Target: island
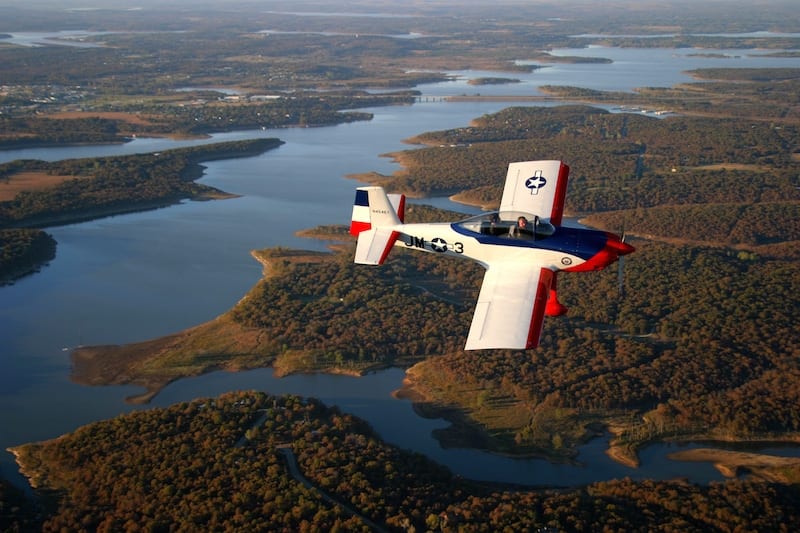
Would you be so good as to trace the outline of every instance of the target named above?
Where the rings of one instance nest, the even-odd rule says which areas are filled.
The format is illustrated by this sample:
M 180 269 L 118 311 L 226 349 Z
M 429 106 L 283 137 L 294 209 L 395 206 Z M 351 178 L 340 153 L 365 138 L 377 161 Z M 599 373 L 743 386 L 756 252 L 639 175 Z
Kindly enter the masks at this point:
M 520 83 L 521 80 L 517 79 L 497 77 L 482 77 L 480 78 L 474 78 L 469 80 L 468 83 L 471 85 L 496 85 L 507 84 Z

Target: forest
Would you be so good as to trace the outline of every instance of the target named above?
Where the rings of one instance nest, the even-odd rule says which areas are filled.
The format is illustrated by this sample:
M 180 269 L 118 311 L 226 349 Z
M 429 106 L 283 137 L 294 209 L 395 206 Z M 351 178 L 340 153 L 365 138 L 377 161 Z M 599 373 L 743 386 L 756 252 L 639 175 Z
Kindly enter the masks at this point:
M 33 484 L 47 494 L 42 515 L 0 516 L 0 525 L 12 531 L 40 520 L 43 531 L 237 530 L 260 531 L 432 531 L 651 531 L 655 530 L 706 531 L 792 531 L 800 527 L 800 494 L 796 486 L 740 479 L 700 486 L 678 481 L 651 481 L 636 483 L 626 479 L 596 483 L 581 488 L 544 490 L 512 489 L 464 480 L 421 455 L 384 444 L 365 422 L 312 399 L 251 392 L 237 392 L 124 415 L 86 426 L 58 439 L 17 447 L 14 451 Z M 300 475 L 311 483 L 306 487 L 289 468 L 286 456 L 294 456 Z M 15 502 L 11 493 L 0 492 L 0 509 Z
M 800 433 L 798 339 L 794 332 L 800 282 L 797 263 L 800 211 L 797 195 L 798 162 L 793 158 L 795 126 L 775 127 L 766 122 L 728 119 L 664 118 L 611 113 L 587 107 L 566 106 L 551 108 L 511 108 L 476 120 L 472 127 L 419 136 L 434 146 L 401 152 L 404 172 L 375 180 L 397 190 L 427 194 L 456 189 L 452 176 L 459 176 L 468 189 L 458 197 L 474 200 L 499 198 L 506 161 L 568 152 L 573 171 L 566 203 L 571 213 L 592 212 L 591 222 L 631 234 L 638 252 L 626 260 L 623 279 L 616 271 L 559 277 L 559 294 L 570 310 L 568 317 L 546 320 L 541 349 L 533 353 L 474 353 L 461 351 L 483 272 L 479 266 L 396 251 L 382 269 L 373 270 L 351 264 L 351 251 L 310 262 L 288 260 L 281 249 L 261 252 L 270 263 L 270 273 L 229 314 L 242 329 L 263 332 L 257 347 L 258 358 L 235 356 L 238 365 L 261 364 L 266 355 L 281 372 L 335 369 L 359 371 L 391 364 L 409 366 L 412 388 L 433 406 L 448 409 L 461 427 L 479 428 L 479 445 L 509 452 L 533 451 L 564 459 L 570 457 L 592 423 L 613 424 L 634 461 L 636 448 L 651 439 L 698 436 L 744 439 L 782 438 Z M 412 205 L 407 221 L 454 220 L 458 215 Z M 186 367 L 186 353 L 173 365 L 169 353 L 158 355 L 164 370 Z M 201 350 L 194 358 L 201 363 L 208 358 Z M 354 319 L 365 327 L 351 328 Z
M 779 253 L 777 243 L 790 243 L 800 240 L 800 204 L 797 200 L 799 162 L 796 156 L 797 125 L 751 120 L 673 116 L 662 119 L 580 106 L 510 108 L 475 120 L 471 127 L 423 134 L 415 139 L 431 146 L 393 154 L 405 168 L 393 176 L 376 176 L 372 180 L 388 188 L 417 195 L 455 194 L 459 201 L 490 207 L 498 206 L 507 161 L 552 157 L 559 153 L 572 168 L 565 210 L 575 216 L 592 213 L 590 220 L 609 228 L 650 237 L 669 237 L 755 247 L 768 253 Z
M 605 429 L 613 433 L 612 447 L 631 464 L 646 443 L 672 439 L 796 441 L 800 428 L 800 374 L 796 311 L 800 308 L 798 102 L 800 77 L 796 69 L 718 69 L 692 72 L 702 82 L 616 94 L 573 87 L 543 87 L 550 98 L 616 106 L 640 106 L 665 112 L 665 119 L 575 105 L 546 108 L 513 108 L 478 118 L 468 127 L 418 135 L 424 147 L 394 154 L 404 171 L 373 179 L 389 188 L 415 196 L 453 194 L 463 202 L 496 208 L 508 161 L 560 158 L 573 167 L 566 209 L 592 225 L 625 233 L 637 249 L 621 270 L 559 277 L 559 296 L 571 310 L 566 317 L 546 319 L 541 349 L 534 352 L 464 352 L 462 348 L 483 272 L 479 266 L 396 250 L 382 270 L 352 265 L 353 242 L 346 239 L 328 256 L 272 248 L 254 254 L 270 266 L 263 280 L 221 320 L 192 329 L 180 353 L 154 349 L 180 337 L 125 346 L 138 356 L 119 363 L 110 348 L 95 348 L 103 372 L 83 374 L 89 384 L 166 382 L 218 368 L 240 369 L 271 364 L 279 371 L 366 371 L 391 365 L 408 368 L 405 393 L 423 411 L 454 423 L 436 435 L 445 444 L 573 461 L 577 446 Z M 506 12 L 498 4 L 464 3 L 455 17 L 439 3 L 416 2 L 410 16 L 305 17 L 297 13 L 254 10 L 245 1 L 208 13 L 205 6 L 163 6 L 163 10 L 62 10 L 15 5 L 4 7 L 0 35 L 51 28 L 101 31 L 85 38 L 86 47 L 21 47 L 0 41 L 0 147 L 87 142 L 119 142 L 132 135 L 197 135 L 234 129 L 329 124 L 371 118 L 357 107 L 412 103 L 416 83 L 447 80 L 448 72 L 471 69 L 497 72 L 505 81 L 516 72 L 561 62 L 604 62 L 608 59 L 555 56 L 548 49 L 594 45 L 773 50 L 798 48 L 796 6 L 779 0 L 721 11 L 709 3 L 695 3 L 677 11 L 661 3 L 605 6 L 602 18 L 582 3 L 516 3 Z M 535 489 L 472 484 L 421 456 L 383 444 L 364 422 L 313 399 L 234 393 L 133 413 L 86 426 L 57 439 L 14 449 L 39 498 L 35 503 L 5 483 L 0 484 L 0 530 L 202 530 L 367 531 L 368 520 L 389 531 L 794 531 L 800 529 L 800 474 L 796 469 L 732 470 L 735 479 L 701 486 L 680 480 L 635 482 L 625 478 L 576 488 Z M 22 171 L 70 177 L 61 184 L 0 203 L 0 257 L 15 269 L 46 259 L 47 235 L 28 228 L 224 193 L 195 184 L 205 149 L 51 163 L 20 161 L 0 166 L 0 181 Z M 452 220 L 459 216 L 413 205 L 406 220 Z M 343 239 L 346 227 L 312 228 L 312 235 Z M 230 157 L 230 151 L 268 148 L 225 145 L 210 156 Z M 368 14 L 391 5 L 368 2 L 353 9 Z M 778 39 L 757 36 L 763 28 L 787 33 Z M 310 488 L 291 473 L 292 456 Z M 228 88 L 244 96 L 241 102 L 222 98 Z M 74 351 L 74 379 L 84 363 Z
M 591 419 L 602 421 L 621 415 L 628 416 L 628 439 L 639 442 L 662 435 L 707 433 L 748 438 L 800 432 L 797 359 L 797 336 L 793 334 L 800 287 L 800 274 L 792 262 L 755 260 L 728 250 L 638 242 L 639 251 L 625 265 L 625 297 L 619 296 L 615 272 L 560 277 L 560 295 L 570 310 L 568 318 L 546 320 L 542 348 L 535 353 L 469 352 L 461 351 L 481 277 L 480 267 L 455 261 L 438 262 L 426 255 L 398 252 L 379 273 L 350 264 L 349 255 L 328 262 L 300 265 L 286 263 L 288 270 L 260 283 L 232 312 L 235 320 L 265 332 L 275 354 L 302 352 L 306 357 L 294 359 L 295 370 L 337 367 L 365 368 L 376 363 L 405 364 L 426 357 L 411 371 L 415 385 L 441 404 L 457 404 L 480 425 L 494 426 L 490 419 L 501 413 L 518 421 L 494 433 L 492 446 L 511 451 L 532 447 L 549 451 L 557 427 L 530 423 L 526 413 L 560 411 L 572 433 L 560 437 L 562 451 L 569 451 L 584 438 L 582 427 Z M 309 320 L 284 322 L 286 309 Z M 354 316 L 363 328 L 346 327 Z M 649 420 L 645 429 L 636 420 L 637 414 Z M 293 283 L 300 278 L 314 283 Z M 393 313 L 399 304 L 404 313 Z
M 49 234 L 42 230 L 34 229 L 0 229 L 0 286 L 10 283 L 22 276 L 32 273 L 55 257 L 56 242 Z

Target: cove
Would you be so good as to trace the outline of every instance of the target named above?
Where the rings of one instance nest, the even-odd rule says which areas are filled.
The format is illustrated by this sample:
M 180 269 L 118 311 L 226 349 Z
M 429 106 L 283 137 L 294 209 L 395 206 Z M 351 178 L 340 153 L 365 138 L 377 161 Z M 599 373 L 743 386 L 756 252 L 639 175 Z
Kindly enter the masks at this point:
M 220 371 L 195 378 L 180 380 L 166 387 L 153 401 L 153 405 L 166 406 L 204 396 L 214 396 L 230 390 L 257 390 L 272 394 L 292 394 L 315 397 L 368 421 L 383 440 L 398 447 L 419 452 L 448 467 L 456 474 L 470 479 L 537 486 L 571 486 L 625 477 L 633 479 L 659 479 L 684 478 L 697 483 L 706 483 L 724 478 L 711 464 L 671 461 L 665 456 L 677 449 L 678 445 L 658 444 L 646 448 L 640 468 L 631 468 L 615 462 L 605 454 L 608 444 L 608 436 L 594 439 L 581 447 L 578 459 L 582 466 L 554 464 L 542 459 L 512 458 L 472 449 L 444 449 L 432 435 L 433 430 L 449 426 L 445 420 L 420 418 L 413 409 L 410 401 L 393 399 L 392 394 L 401 385 L 405 372 L 397 367 L 359 377 L 319 374 L 297 375 L 275 378 L 271 368 L 232 373 Z M 693 443 L 680 449 L 700 446 Z

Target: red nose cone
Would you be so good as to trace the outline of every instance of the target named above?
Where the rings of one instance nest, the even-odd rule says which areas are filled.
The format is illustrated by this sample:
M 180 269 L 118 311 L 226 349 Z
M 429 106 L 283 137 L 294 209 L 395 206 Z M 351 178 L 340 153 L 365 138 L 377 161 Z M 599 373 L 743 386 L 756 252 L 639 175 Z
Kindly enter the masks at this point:
M 635 248 L 628 244 L 623 242 L 615 235 L 609 233 L 609 239 L 606 245 L 606 247 L 615 253 L 619 256 L 626 255 L 631 253 L 635 251 Z
M 604 246 L 593 256 L 583 263 L 563 270 L 574 272 L 594 271 L 601 270 L 616 261 L 621 256 L 629 254 L 635 251 L 635 248 L 628 244 L 621 241 L 617 235 L 610 233 L 606 233 L 607 239 Z

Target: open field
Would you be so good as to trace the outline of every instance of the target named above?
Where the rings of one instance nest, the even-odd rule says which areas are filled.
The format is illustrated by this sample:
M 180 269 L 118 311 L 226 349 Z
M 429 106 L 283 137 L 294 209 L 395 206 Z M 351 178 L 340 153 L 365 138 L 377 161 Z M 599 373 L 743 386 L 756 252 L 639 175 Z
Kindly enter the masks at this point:
M 52 175 L 42 172 L 20 172 L 4 178 L 0 178 L 0 202 L 13 200 L 18 193 L 25 191 L 34 191 L 45 190 L 61 183 L 69 179 L 77 178 L 77 176 L 67 175 Z

